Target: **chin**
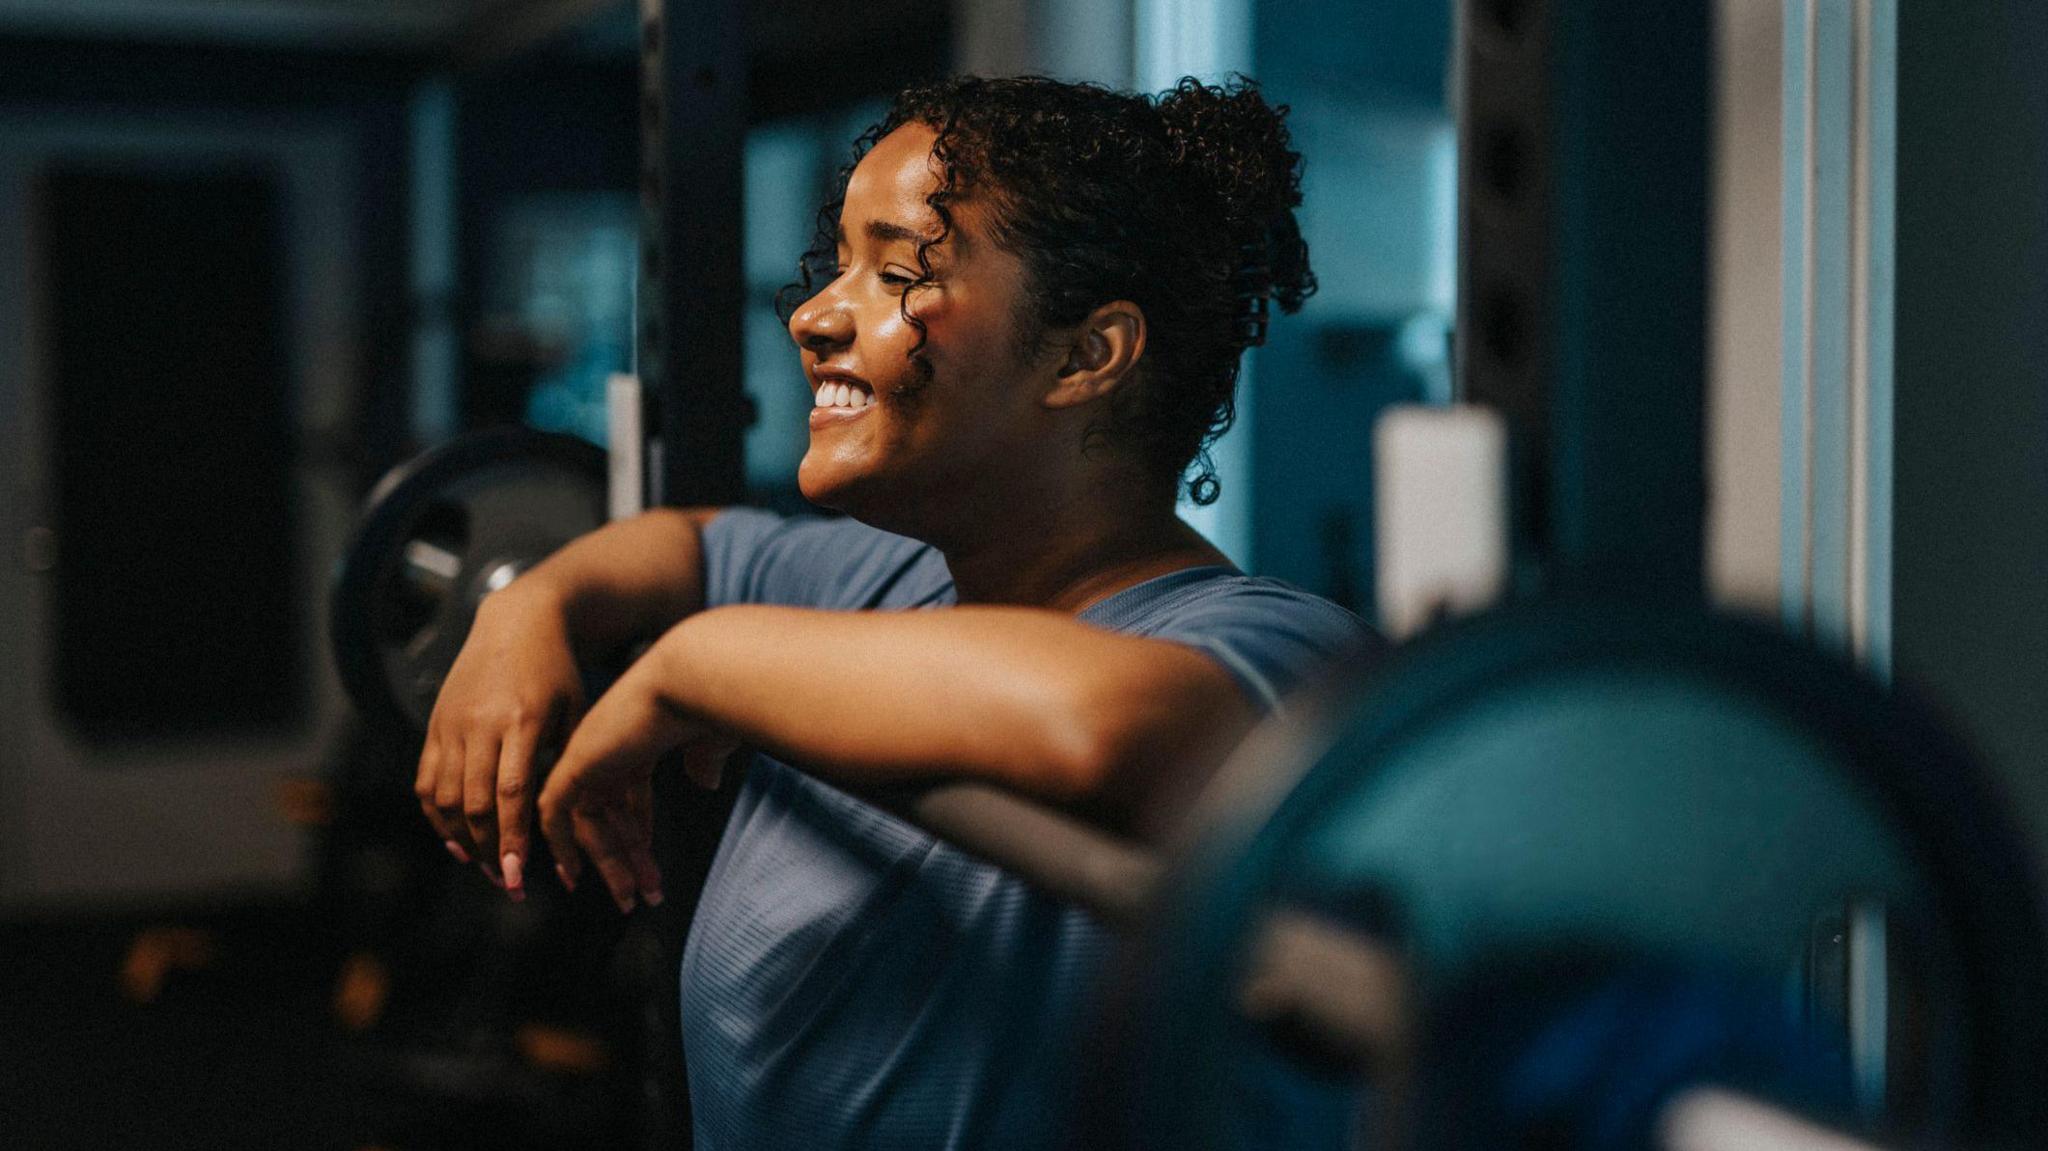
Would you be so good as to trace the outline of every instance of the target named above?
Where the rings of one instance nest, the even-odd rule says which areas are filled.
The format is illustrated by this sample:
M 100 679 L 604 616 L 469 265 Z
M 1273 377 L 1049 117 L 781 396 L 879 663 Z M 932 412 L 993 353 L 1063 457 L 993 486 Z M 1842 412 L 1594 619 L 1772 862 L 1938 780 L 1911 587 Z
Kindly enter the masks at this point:
M 800 492 L 807 501 L 821 508 L 853 515 L 854 505 L 859 502 L 858 493 L 862 485 L 858 476 L 847 474 L 844 468 L 835 468 L 830 463 L 815 463 L 809 455 L 798 465 L 797 482 Z
M 894 499 L 888 492 L 889 485 L 878 482 L 879 477 L 867 474 L 852 474 L 825 466 L 814 467 L 800 466 L 798 474 L 798 488 L 805 499 L 817 507 L 845 515 L 877 529 L 912 536 L 916 534 L 915 516 L 904 516 L 900 489 Z
M 798 486 L 799 491 L 807 502 L 817 507 L 833 511 L 844 511 L 835 491 L 830 485 L 822 485 L 806 481 L 800 471 Z

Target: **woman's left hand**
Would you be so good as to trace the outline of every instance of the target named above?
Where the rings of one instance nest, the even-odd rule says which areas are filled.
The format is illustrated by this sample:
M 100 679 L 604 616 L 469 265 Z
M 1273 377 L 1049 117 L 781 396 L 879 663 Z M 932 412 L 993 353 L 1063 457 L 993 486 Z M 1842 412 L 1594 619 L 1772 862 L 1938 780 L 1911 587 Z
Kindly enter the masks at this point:
M 622 912 L 630 912 L 639 901 L 655 907 L 663 901 L 661 877 L 652 852 L 653 811 L 652 774 L 663 754 L 681 750 L 687 775 L 698 784 L 714 788 L 724 760 L 737 748 L 737 742 L 671 706 L 660 694 L 652 659 L 643 658 L 590 707 L 555 765 L 538 800 L 539 825 L 554 854 L 556 870 L 566 888 L 574 889 L 586 853 Z

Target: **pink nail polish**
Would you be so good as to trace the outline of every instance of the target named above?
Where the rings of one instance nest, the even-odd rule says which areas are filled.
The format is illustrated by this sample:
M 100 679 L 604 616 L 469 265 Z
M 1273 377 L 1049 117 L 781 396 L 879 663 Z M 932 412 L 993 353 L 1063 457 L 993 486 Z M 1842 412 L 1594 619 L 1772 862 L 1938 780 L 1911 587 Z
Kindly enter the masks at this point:
M 470 862 L 468 855 L 455 840 L 444 840 L 444 847 L 453 858 L 460 863 L 465 864 Z
M 642 891 L 641 896 L 646 905 L 650 907 L 658 907 L 662 905 L 665 897 L 660 890 Z
M 555 866 L 555 871 L 565 890 L 572 892 L 575 890 L 575 881 L 565 867 L 558 862 Z
M 501 858 L 501 868 L 506 885 L 510 890 L 517 891 L 523 887 L 523 866 L 519 855 L 507 852 Z

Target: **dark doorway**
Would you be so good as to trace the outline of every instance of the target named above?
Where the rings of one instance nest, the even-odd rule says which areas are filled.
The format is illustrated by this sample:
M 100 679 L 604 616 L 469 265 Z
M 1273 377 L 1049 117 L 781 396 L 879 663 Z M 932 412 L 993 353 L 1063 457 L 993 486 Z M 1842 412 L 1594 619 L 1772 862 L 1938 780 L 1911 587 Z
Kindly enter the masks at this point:
M 296 592 L 297 579 L 284 199 L 278 174 L 262 169 L 174 173 L 103 170 L 80 165 L 53 169 L 40 184 L 49 453 L 58 552 L 52 596 L 52 702 L 80 737 L 98 741 L 248 733 L 286 728 L 303 718 L 307 693 Z

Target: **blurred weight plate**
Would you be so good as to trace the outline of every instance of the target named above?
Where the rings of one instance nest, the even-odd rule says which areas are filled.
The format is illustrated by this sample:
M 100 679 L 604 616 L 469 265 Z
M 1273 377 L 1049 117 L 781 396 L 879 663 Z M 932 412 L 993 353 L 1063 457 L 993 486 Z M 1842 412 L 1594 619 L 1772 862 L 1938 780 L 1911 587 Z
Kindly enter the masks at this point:
M 515 427 L 472 433 L 430 450 L 387 473 L 368 496 L 359 526 L 337 569 L 330 604 L 331 639 L 342 682 L 369 723 L 423 734 L 440 686 L 460 650 L 482 598 L 607 519 L 606 453 L 581 439 Z
M 1503 610 L 1436 630 L 1331 698 L 1281 746 L 1247 744 L 1215 782 L 1207 835 L 1169 889 L 1149 950 L 1129 1062 L 1141 1080 L 1116 1109 L 1136 1124 L 1123 1145 L 1193 1148 L 1327 1145 L 1313 1137 L 1275 1139 L 1275 1123 L 1246 1100 L 1288 1098 L 1339 1145 L 1379 1108 L 1357 1088 L 1365 1071 L 1307 1064 L 1245 1016 L 1242 986 L 1274 919 L 1310 920 L 1331 940 L 1352 936 L 1405 957 L 1424 1018 L 1439 1018 L 1500 965 L 1577 952 L 1785 988 L 1784 1011 L 1847 1042 L 1872 1113 L 1900 1131 L 1967 1146 L 2044 1146 L 2048 1133 L 2048 950 L 2029 856 L 1973 756 L 1925 712 L 1837 661 L 1757 624 L 1636 604 L 1562 601 Z M 1326 962 L 1331 1003 L 1302 1005 L 1295 1018 L 1372 1020 L 1342 1001 L 1345 965 Z M 1875 923 L 1849 939 L 1862 975 L 1840 980 L 1844 918 Z M 1462 1036 L 1422 1035 L 1412 1055 L 1425 1061 Z M 1325 1035 L 1317 1052 L 1370 1048 Z

